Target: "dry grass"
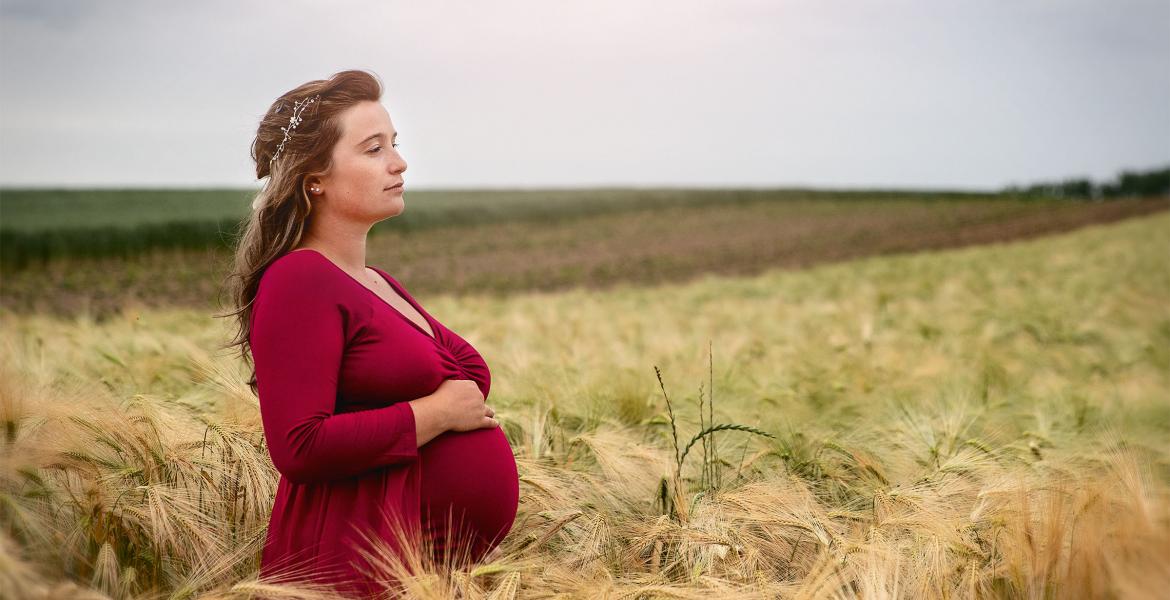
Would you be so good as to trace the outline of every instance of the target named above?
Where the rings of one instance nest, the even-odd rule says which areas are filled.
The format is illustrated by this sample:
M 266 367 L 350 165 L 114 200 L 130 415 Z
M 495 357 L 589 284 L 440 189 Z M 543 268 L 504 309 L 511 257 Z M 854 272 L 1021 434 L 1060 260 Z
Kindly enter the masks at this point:
M 399 579 L 410 597 L 521 598 L 553 597 L 672 598 L 1156 598 L 1170 583 L 1170 324 L 1169 217 L 1163 214 L 1039 240 L 927 254 L 865 259 L 798 272 L 772 271 L 749 278 L 710 277 L 684 284 L 494 296 L 438 296 L 424 300 L 430 312 L 475 344 L 493 368 L 492 402 L 516 451 L 521 477 L 521 508 L 511 534 L 485 564 L 452 569 L 412 556 L 374 560 L 386 580 Z M 327 598 L 326 592 L 256 581 L 258 550 L 276 479 L 263 446 L 257 410 L 234 359 L 211 352 L 227 332 L 204 311 L 127 312 L 103 323 L 5 314 L 0 381 L 0 524 L 0 586 L 18 598 Z M 679 454 L 653 366 L 660 364 L 681 446 L 697 431 L 718 423 L 742 423 L 776 437 L 721 432 L 694 446 L 662 503 L 662 482 L 673 477 Z M 716 400 L 701 419 L 697 391 L 703 381 Z M 720 482 L 707 471 L 714 461 L 724 469 Z

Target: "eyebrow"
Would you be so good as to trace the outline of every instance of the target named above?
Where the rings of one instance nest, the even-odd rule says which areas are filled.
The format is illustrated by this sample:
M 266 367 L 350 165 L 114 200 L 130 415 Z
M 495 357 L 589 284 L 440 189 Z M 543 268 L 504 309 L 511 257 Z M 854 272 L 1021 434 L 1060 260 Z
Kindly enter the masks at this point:
M 355 146 L 361 146 L 374 139 L 380 137 L 384 138 L 386 134 L 379 132 L 369 136 L 357 144 Z M 397 138 L 398 132 L 394 132 L 393 137 L 395 139 Z

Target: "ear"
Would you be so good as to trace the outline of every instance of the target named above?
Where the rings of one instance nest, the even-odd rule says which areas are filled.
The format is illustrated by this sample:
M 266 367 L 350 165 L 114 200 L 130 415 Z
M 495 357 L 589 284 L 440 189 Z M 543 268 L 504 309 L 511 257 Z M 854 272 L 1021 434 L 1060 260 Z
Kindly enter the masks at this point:
M 304 188 L 309 195 L 319 196 L 323 194 L 324 190 L 321 178 L 315 175 L 310 175 L 305 178 Z

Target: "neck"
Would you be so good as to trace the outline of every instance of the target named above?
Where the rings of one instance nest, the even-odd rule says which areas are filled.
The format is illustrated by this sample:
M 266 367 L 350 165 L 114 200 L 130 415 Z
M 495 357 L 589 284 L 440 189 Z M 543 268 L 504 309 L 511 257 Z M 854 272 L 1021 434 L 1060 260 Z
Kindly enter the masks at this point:
M 365 277 L 367 235 L 371 225 L 367 224 L 359 225 L 324 220 L 312 223 L 296 248 L 309 248 L 319 251 L 341 268 L 360 279 Z

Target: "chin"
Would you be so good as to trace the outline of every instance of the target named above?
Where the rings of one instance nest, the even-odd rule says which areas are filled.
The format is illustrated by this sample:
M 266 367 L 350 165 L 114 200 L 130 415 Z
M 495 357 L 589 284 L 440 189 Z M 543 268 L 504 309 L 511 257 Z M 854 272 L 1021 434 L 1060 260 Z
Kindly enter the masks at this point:
M 405 204 L 403 200 L 401 194 L 391 201 L 391 213 L 387 216 L 396 216 L 402 213 L 405 209 Z
M 396 199 L 388 201 L 384 204 L 377 207 L 378 211 L 375 213 L 368 213 L 370 218 L 376 223 L 399 215 L 404 211 L 405 206 L 401 199 Z

